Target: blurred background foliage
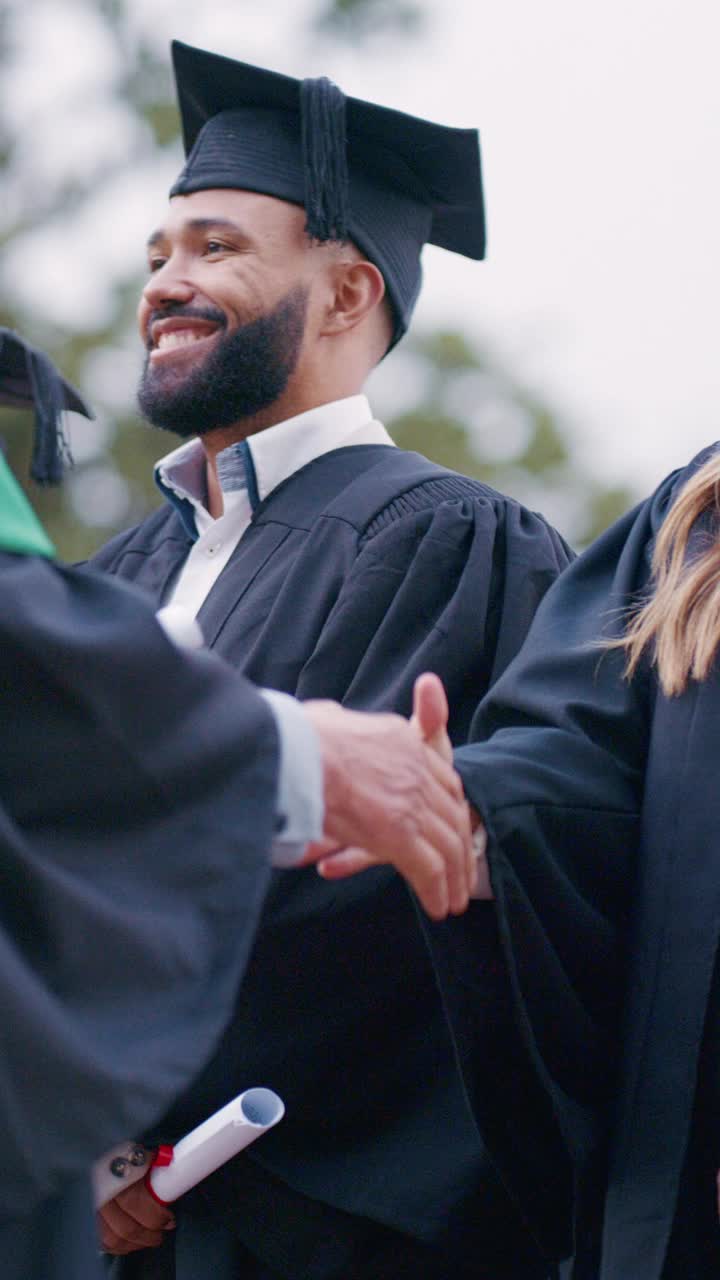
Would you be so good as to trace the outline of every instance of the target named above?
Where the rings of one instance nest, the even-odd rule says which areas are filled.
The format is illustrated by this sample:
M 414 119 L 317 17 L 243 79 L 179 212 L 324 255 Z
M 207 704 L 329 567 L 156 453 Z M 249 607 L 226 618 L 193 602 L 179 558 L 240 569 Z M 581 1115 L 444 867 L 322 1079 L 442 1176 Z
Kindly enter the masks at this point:
M 179 129 L 167 54 L 158 52 L 135 24 L 127 0 L 96 0 L 85 7 L 102 26 L 117 69 L 98 103 L 85 99 L 77 104 L 78 112 L 106 111 L 113 123 L 113 142 L 81 169 L 69 162 L 39 175 L 27 150 L 28 130 L 14 125 L 11 112 L 0 111 L 0 162 L 4 195 L 0 211 L 0 324 L 14 328 L 47 350 L 98 411 L 94 424 L 71 414 L 68 430 L 75 462 L 62 491 L 41 491 L 27 482 L 31 415 L 5 412 L 0 427 L 0 440 L 64 559 L 81 559 L 120 529 L 141 519 L 160 500 L 152 480 L 152 462 L 175 445 L 174 438 L 140 424 L 134 405 L 134 390 L 142 359 L 133 319 L 141 283 L 141 245 L 134 266 L 120 265 L 102 282 L 103 299 L 78 326 L 61 324 L 21 287 L 26 262 L 32 261 L 38 236 L 45 234 L 56 253 L 64 253 L 63 237 L 74 219 L 92 218 L 91 202 L 125 172 L 163 165 L 170 176 L 180 164 Z M 479 478 L 543 512 L 575 546 L 583 546 L 627 508 L 634 496 L 624 488 L 609 489 L 584 470 L 574 455 L 572 426 L 524 383 L 522 370 L 503 367 L 492 351 L 458 332 L 414 333 L 374 373 L 369 389 L 374 409 L 401 447 L 418 450 L 443 464 Z M 408 0 L 323 0 L 308 17 L 308 35 L 317 40 L 364 42 L 411 39 L 423 27 L 422 5 Z M 16 0 L 7 0 L 0 14 L 0 82 L 7 84 L 16 56 Z M 95 269 L 79 260 L 78 272 Z

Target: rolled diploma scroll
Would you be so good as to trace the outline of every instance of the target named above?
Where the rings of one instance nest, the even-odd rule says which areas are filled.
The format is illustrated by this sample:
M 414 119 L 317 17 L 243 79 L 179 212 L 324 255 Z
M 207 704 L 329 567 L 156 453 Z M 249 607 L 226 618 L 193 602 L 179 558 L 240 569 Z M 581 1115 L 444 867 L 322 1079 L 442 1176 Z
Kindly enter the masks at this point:
M 253 1142 L 283 1117 L 285 1109 L 281 1098 L 269 1088 L 257 1087 L 246 1090 L 180 1140 L 173 1149 L 171 1162 L 164 1166 L 154 1165 L 147 1174 L 146 1181 L 153 1196 L 162 1203 L 171 1203 Z M 97 1162 L 93 1171 L 96 1209 L 147 1173 L 148 1165 L 146 1159 L 118 1173 L 113 1171 L 113 1164 L 127 1156 L 128 1146 L 134 1147 L 138 1144 L 122 1144 Z
M 271 1089 L 258 1087 L 245 1091 L 188 1134 L 174 1146 L 172 1162 L 165 1166 L 154 1166 L 148 1176 L 149 1187 L 156 1198 L 164 1203 L 171 1203 L 254 1141 L 280 1120 L 284 1113 L 284 1103 Z

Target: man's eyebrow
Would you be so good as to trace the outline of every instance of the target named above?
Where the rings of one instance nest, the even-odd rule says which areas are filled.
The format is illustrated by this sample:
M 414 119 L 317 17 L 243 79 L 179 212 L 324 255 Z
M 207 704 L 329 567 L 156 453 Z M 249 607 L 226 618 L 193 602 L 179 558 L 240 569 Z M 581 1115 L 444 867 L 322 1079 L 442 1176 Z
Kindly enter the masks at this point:
M 229 231 L 242 236 L 248 239 L 247 233 L 241 225 L 230 219 L 219 217 L 209 217 L 205 218 L 197 218 L 190 220 L 186 223 L 186 227 L 190 230 L 197 231 L 205 231 L 217 229 Z
M 241 225 L 229 219 L 221 217 L 208 217 L 188 220 L 183 226 L 183 231 L 200 232 L 206 232 L 210 230 L 225 230 L 249 240 L 248 234 Z M 152 249 L 167 239 L 167 232 L 161 228 L 152 232 L 147 241 L 147 248 Z

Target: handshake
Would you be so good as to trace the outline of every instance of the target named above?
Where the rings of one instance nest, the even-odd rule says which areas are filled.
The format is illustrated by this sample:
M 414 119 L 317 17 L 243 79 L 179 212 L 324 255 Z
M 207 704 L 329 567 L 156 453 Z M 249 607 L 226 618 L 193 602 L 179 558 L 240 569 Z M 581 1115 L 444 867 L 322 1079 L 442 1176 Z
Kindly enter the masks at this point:
M 392 863 L 414 891 L 428 914 L 436 920 L 465 911 L 470 897 L 492 898 L 484 852 L 484 831 L 465 800 L 462 783 L 452 765 L 452 749 L 447 732 L 448 706 L 441 681 L 430 673 L 415 681 L 413 715 L 409 722 L 397 715 L 356 713 L 324 700 L 303 704 L 318 736 L 324 765 L 325 843 L 309 847 L 304 862 L 317 862 L 319 873 L 328 879 L 339 879 L 380 863 Z

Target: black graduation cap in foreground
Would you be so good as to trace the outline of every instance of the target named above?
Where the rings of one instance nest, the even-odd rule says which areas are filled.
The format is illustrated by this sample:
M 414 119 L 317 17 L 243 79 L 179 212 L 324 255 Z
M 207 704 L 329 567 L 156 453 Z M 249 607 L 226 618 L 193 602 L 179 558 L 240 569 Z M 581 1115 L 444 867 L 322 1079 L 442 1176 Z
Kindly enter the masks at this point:
M 212 188 L 233 188 L 257 191 L 306 206 L 308 233 L 319 241 L 351 239 L 382 272 L 396 316 L 395 341 L 405 332 L 421 283 L 420 251 L 426 241 L 478 260 L 485 256 L 485 229 L 478 131 L 451 128 L 345 95 L 326 78 L 303 81 L 173 41 L 172 52 L 187 160 L 186 166 L 172 188 L 171 196 Z
M 35 409 L 35 435 L 31 467 L 31 477 L 42 485 L 58 483 L 62 475 L 63 461 L 69 459 L 69 450 L 62 428 L 62 412 L 66 409 L 80 413 L 89 419 L 94 416 L 77 391 L 60 374 L 48 356 L 28 343 L 12 330 L 0 326 L 0 405 Z

